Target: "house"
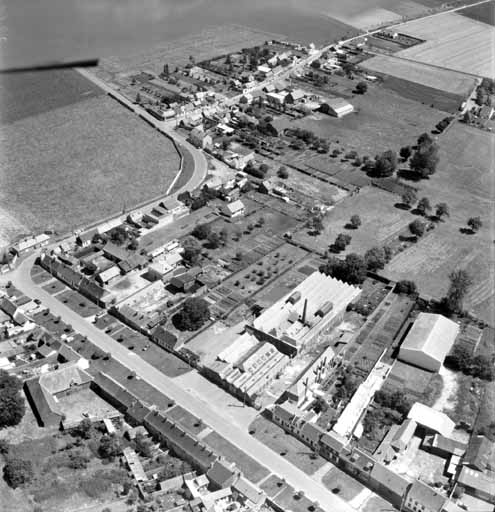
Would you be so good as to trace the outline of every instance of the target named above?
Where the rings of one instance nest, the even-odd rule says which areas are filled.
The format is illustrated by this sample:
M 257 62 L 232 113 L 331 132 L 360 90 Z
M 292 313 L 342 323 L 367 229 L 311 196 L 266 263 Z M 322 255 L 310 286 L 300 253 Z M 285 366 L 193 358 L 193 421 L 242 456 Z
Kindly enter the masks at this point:
M 456 483 L 464 488 L 466 493 L 493 504 L 495 504 L 495 472 L 488 472 L 484 473 L 465 466 L 461 470 Z
M 279 107 L 285 104 L 285 99 L 287 95 L 288 97 L 288 93 L 278 92 L 271 92 L 266 94 L 266 96 L 267 102 L 273 106 L 277 106 Z
M 337 462 L 339 458 L 347 443 L 347 440 L 335 432 L 333 431 L 329 431 L 320 438 L 319 447 L 320 454 L 326 459 L 332 462 Z
M 262 507 L 266 500 L 266 496 L 265 492 L 261 490 L 242 476 L 237 479 L 237 480 L 232 486 L 231 485 L 234 497 L 241 505 L 245 506 L 247 510 L 258 510 Z
M 76 239 L 77 244 L 84 248 L 84 247 L 88 247 L 92 242 L 93 238 L 98 234 L 98 230 L 95 228 L 89 230 L 79 234 Z
M 185 205 L 174 196 L 169 196 L 163 200 L 160 204 L 167 212 L 172 214 L 176 216 L 183 213 L 187 213 L 189 210 Z
M 151 338 L 153 342 L 165 349 L 172 352 L 180 348 L 182 344 L 175 335 L 160 325 L 152 333 Z
M 13 254 L 19 255 L 23 254 L 29 250 L 39 248 L 47 245 L 50 238 L 50 236 L 44 233 L 42 234 L 26 238 L 19 241 L 12 246 Z
M 193 267 L 188 271 L 184 273 L 177 275 L 173 276 L 170 280 L 170 284 L 175 288 L 180 291 L 185 292 L 189 291 L 196 283 L 198 275 L 203 271 L 200 267 Z
M 16 303 L 7 297 L 3 297 L 0 301 L 0 309 L 13 320 L 14 323 L 21 326 L 27 323 L 29 319 L 25 315 L 22 309 L 19 308 Z
M 124 260 L 128 257 L 128 253 L 125 248 L 119 246 L 112 242 L 108 242 L 103 248 L 103 252 L 106 258 L 110 260 L 118 263 L 122 260 Z
M 78 363 L 74 362 L 62 365 L 57 369 L 27 380 L 24 385 L 26 396 L 31 406 L 39 424 L 44 427 L 53 426 L 59 427 L 66 418 L 64 408 L 60 403 L 60 397 L 71 395 L 83 389 L 89 389 L 93 377 L 80 367 Z M 79 421 L 83 420 L 82 416 Z
M 222 459 L 217 459 L 212 465 L 206 474 L 211 484 L 213 490 L 223 489 L 231 486 L 238 477 L 239 476 L 239 472 L 233 463 L 229 463 Z
M 239 144 L 234 143 L 230 145 L 230 149 L 225 152 L 223 157 L 225 162 L 232 167 L 239 170 L 243 170 L 250 161 L 254 160 L 255 156 L 254 151 Z
M 486 437 L 481 435 L 476 435 L 471 438 L 469 443 L 462 462 L 466 466 L 479 471 L 495 471 L 495 443 L 491 441 Z
M 432 488 L 417 479 L 412 484 L 409 491 L 406 496 L 404 502 L 406 509 L 412 512 L 441 512 L 446 501 L 446 497 L 440 494 Z
M 409 443 L 413 436 L 417 427 L 417 423 L 411 419 L 406 419 L 399 428 L 392 439 L 390 444 L 395 451 L 400 452 L 404 451 L 408 447 Z
M 168 448 L 179 457 L 184 459 L 196 468 L 204 472 L 209 470 L 218 457 L 212 450 L 195 437 L 189 434 L 162 413 L 154 410 L 147 415 L 144 420 L 144 426 L 156 437 L 167 444 Z
M 370 476 L 373 483 L 374 490 L 380 495 L 396 507 L 399 508 L 403 500 L 403 498 L 411 485 L 411 483 L 398 474 L 384 465 L 376 462 L 370 472 Z
M 340 118 L 354 111 L 354 106 L 342 98 L 331 98 L 326 101 L 329 107 L 329 114 L 335 117 Z
M 123 450 L 123 456 L 130 471 L 137 482 L 144 482 L 148 480 L 146 473 L 140 461 L 139 457 L 135 451 L 130 447 L 125 447 Z
M 433 435 L 428 435 L 423 439 L 422 446 L 426 451 L 429 451 L 446 459 L 452 456 L 462 457 L 466 450 L 466 444 L 460 442 L 456 440 L 445 437 L 439 434 L 431 434 Z
M 120 270 L 118 266 L 114 265 L 101 272 L 96 276 L 96 280 L 102 285 L 107 285 L 116 278 L 120 276 Z
M 305 444 L 309 445 L 312 449 L 317 450 L 320 445 L 320 439 L 324 433 L 324 432 L 320 427 L 313 423 L 305 422 L 303 426 L 299 432 L 298 436 Z
M 213 140 L 211 136 L 205 132 L 202 125 L 198 125 L 198 126 L 192 129 L 189 135 L 189 140 L 195 147 L 203 149 L 207 147 L 211 147 L 213 143 Z
M 293 91 L 289 92 L 285 99 L 285 103 L 290 104 L 291 104 L 302 101 L 306 95 L 306 94 L 303 90 L 299 89 L 294 89 Z
M 233 218 L 245 215 L 245 207 L 243 202 L 239 199 L 234 201 L 227 203 L 221 206 L 221 211 L 226 217 Z
M 439 314 L 427 313 L 422 312 L 418 316 L 402 344 L 399 353 L 399 358 L 403 361 L 429 371 L 436 372 L 440 369 L 446 356 L 450 351 L 459 332 L 459 325 L 456 323 Z
M 433 409 L 421 403 L 417 402 L 413 404 L 413 405 L 408 414 L 408 418 L 413 420 L 427 432 L 435 432 L 440 434 L 445 437 L 450 438 L 455 427 L 455 423 L 445 414 L 439 411 Z
M 269 66 L 263 65 L 261 65 L 257 67 L 257 73 L 263 77 L 267 77 L 271 72 L 271 68 Z

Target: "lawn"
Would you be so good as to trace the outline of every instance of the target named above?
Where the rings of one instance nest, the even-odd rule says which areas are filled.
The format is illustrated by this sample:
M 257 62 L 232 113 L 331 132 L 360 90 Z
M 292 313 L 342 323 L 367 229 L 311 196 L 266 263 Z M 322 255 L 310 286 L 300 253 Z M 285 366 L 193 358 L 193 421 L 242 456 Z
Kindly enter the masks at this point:
M 3 126 L 0 135 L 0 144 L 4 149 L 0 156 L 0 165 L 5 171 L 0 184 L 4 193 L 3 207 L 30 230 L 39 231 L 50 228 L 62 233 L 86 225 L 121 211 L 165 192 L 178 169 L 179 157 L 171 142 L 116 102 L 106 96 L 88 97 L 88 99 L 22 119 Z
M 248 455 L 215 432 L 212 432 L 204 438 L 204 442 L 229 461 L 235 462 L 236 466 L 242 471 L 246 478 L 255 483 L 266 477 L 269 473 L 268 469 L 261 465 Z
M 206 425 L 199 419 L 177 404 L 176 406 L 172 408 L 167 411 L 166 416 L 183 427 L 185 430 L 195 436 L 196 436 L 206 428 Z
M 263 482 L 260 486 L 261 489 L 266 492 L 267 496 L 270 498 L 274 497 L 285 489 L 287 485 L 284 480 L 275 475 L 271 475 L 270 477 Z
M 348 502 L 357 496 L 365 487 L 359 482 L 336 467 L 334 467 L 323 476 L 322 481 L 326 488 L 338 495 L 339 497 Z
M 357 194 L 346 198 L 334 207 L 323 220 L 325 230 L 319 235 L 310 235 L 307 228 L 303 228 L 293 235 L 294 240 L 306 246 L 322 253 L 326 251 L 329 245 L 333 243 L 339 233 L 347 233 L 353 238 L 350 244 L 342 254 L 354 252 L 362 254 L 368 249 L 374 246 L 384 245 L 404 229 L 415 218 L 408 212 L 394 207 L 397 197 L 380 189 L 366 187 Z M 356 214 L 360 216 L 362 224 L 358 229 L 345 229 L 351 217 Z
M 34 283 L 38 285 L 45 283 L 54 278 L 51 274 L 41 267 L 37 265 L 33 265 L 31 269 L 31 277 Z
M 425 131 L 429 131 L 444 117 L 445 113 L 401 96 L 379 84 L 369 84 L 367 92 L 363 95 L 357 95 L 352 93 L 357 81 L 342 79 L 332 76 L 329 82 L 337 84 L 324 90 L 320 90 L 320 94 L 328 96 L 341 96 L 347 99 L 354 107 L 355 111 L 340 119 L 324 114 L 317 114 L 298 120 L 289 121 L 284 117 L 275 120 L 274 125 L 278 130 L 288 127 L 299 127 L 313 131 L 317 135 L 328 139 L 334 144 L 339 143 L 339 147 L 343 147 L 345 152 L 355 150 L 362 157 L 366 155 L 373 157 L 378 153 L 391 149 L 398 151 L 402 146 L 413 144 L 419 135 Z M 301 88 L 306 89 L 305 84 L 300 84 Z M 331 144 L 330 151 L 336 148 Z M 338 163 L 333 164 L 338 167 Z
M 327 461 L 321 457 L 315 454 L 313 450 L 286 432 L 281 428 L 262 416 L 258 416 L 251 424 L 249 429 L 254 432 L 253 436 L 278 454 L 283 456 L 291 463 L 309 475 L 313 474 L 324 465 Z
M 55 279 L 50 282 L 42 286 L 43 289 L 49 293 L 53 295 L 57 294 L 62 291 L 66 289 L 66 286 L 60 281 L 56 279 Z
M 452 270 L 459 268 L 468 269 L 473 279 L 473 284 L 469 290 L 465 302 L 465 307 L 490 324 L 494 324 L 495 299 L 494 294 L 495 268 L 495 253 L 493 249 L 494 232 L 493 205 L 495 198 L 495 175 L 492 170 L 494 139 L 492 134 L 458 123 L 439 139 L 440 159 L 437 172 L 429 179 L 413 183 L 419 188 L 418 197 L 429 197 L 431 204 L 446 202 L 450 210 L 450 216 L 427 235 L 394 258 L 385 270 L 385 275 L 393 279 L 413 279 L 423 294 L 440 299 L 448 289 L 448 276 Z M 463 232 L 468 218 L 480 216 L 483 222 L 482 228 L 475 235 Z

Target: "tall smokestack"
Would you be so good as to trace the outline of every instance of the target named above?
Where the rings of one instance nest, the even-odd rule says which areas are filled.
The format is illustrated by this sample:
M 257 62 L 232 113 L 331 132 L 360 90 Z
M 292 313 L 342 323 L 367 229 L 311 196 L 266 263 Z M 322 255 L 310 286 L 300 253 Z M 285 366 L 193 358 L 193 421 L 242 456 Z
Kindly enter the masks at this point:
M 308 300 L 306 299 L 305 298 L 304 304 L 302 318 L 302 322 L 304 325 L 306 321 L 307 305 Z

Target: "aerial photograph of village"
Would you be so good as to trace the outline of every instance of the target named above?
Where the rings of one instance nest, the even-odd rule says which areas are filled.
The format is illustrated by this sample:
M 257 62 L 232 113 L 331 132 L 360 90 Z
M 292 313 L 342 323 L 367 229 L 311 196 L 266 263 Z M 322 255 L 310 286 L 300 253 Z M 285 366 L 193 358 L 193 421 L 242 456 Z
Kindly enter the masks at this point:
M 495 512 L 495 0 L 5 0 L 0 8 L 0 512 Z

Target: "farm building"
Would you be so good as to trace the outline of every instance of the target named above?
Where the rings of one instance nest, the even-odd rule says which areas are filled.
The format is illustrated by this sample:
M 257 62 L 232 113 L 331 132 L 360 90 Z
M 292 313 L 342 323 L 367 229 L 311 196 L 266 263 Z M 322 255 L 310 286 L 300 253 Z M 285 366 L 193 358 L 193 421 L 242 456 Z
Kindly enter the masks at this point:
M 458 477 L 457 484 L 463 487 L 466 493 L 493 504 L 495 504 L 495 473 L 491 472 L 483 473 L 467 467 L 463 467 Z
M 332 98 L 326 101 L 330 109 L 329 114 L 333 116 L 340 118 L 354 111 L 354 106 L 342 98 Z
M 308 341 L 312 339 L 323 329 L 340 318 L 345 311 L 348 304 L 358 297 L 361 292 L 360 289 L 319 272 L 314 272 L 292 291 L 270 307 L 254 320 L 253 325 L 254 329 L 263 333 L 280 346 L 284 345 L 292 352 L 299 349 Z
M 417 401 L 412 407 L 408 414 L 408 418 L 414 420 L 419 425 L 429 432 L 435 432 L 440 434 L 445 437 L 450 438 L 456 424 L 445 414 L 439 411 L 433 409 Z
M 406 337 L 400 348 L 399 357 L 403 361 L 433 372 L 437 372 L 441 367 L 446 356 L 450 351 L 459 332 L 459 325 L 439 314 L 424 313 L 420 313 Z

